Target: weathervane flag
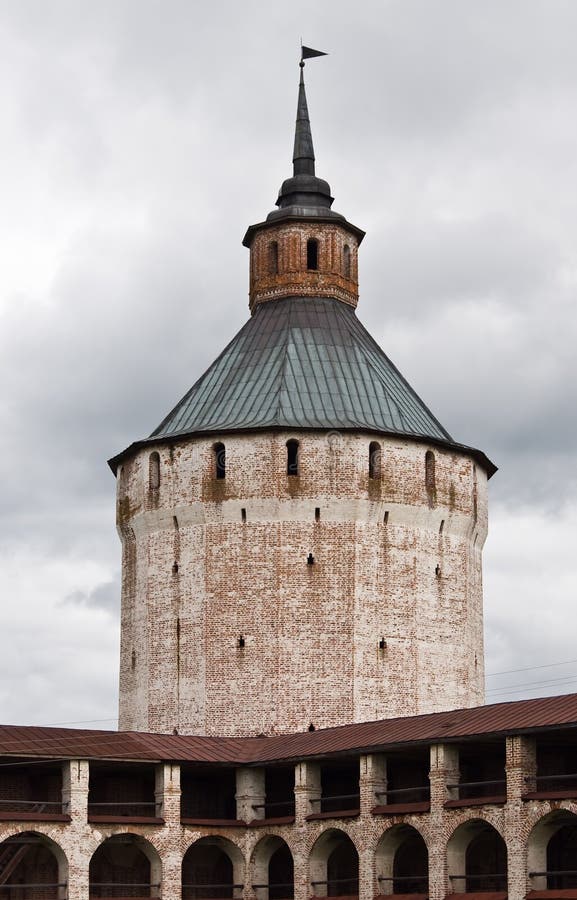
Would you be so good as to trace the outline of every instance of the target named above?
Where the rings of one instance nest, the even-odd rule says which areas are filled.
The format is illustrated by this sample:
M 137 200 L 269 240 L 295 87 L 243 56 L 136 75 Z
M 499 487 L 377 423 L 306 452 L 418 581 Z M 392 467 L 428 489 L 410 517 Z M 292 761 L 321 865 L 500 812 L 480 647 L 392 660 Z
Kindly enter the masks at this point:
M 325 55 L 329 55 L 325 52 L 316 50 L 305 46 L 301 44 L 301 60 L 317 57 Z

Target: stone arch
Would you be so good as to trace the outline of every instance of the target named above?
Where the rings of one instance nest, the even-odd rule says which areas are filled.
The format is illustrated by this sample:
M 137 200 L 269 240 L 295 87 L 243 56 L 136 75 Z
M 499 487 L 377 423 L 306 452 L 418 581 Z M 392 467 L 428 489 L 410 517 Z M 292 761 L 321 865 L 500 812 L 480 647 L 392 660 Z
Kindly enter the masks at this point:
M 182 900 L 223 900 L 241 897 L 244 886 L 245 869 L 243 853 L 232 841 L 218 835 L 201 838 L 190 845 L 183 856 L 182 865 Z
M 383 834 L 376 847 L 375 856 L 377 882 L 375 891 L 377 895 L 407 894 L 422 894 L 428 897 L 428 847 L 421 833 L 411 825 L 402 823 L 394 825 Z
M 507 847 L 502 835 L 493 825 L 483 819 L 472 818 L 457 827 L 453 832 L 447 844 L 447 862 L 450 892 L 461 893 L 469 893 L 483 891 L 507 891 Z
M 294 895 L 294 864 L 293 855 L 290 848 L 285 840 L 277 835 L 269 834 L 261 838 L 256 845 L 252 854 L 252 882 L 256 897 L 260 900 L 291 900 Z
M 351 837 L 345 832 L 339 829 L 329 828 L 323 832 L 315 842 L 311 850 L 309 858 L 309 871 L 312 890 L 312 895 L 320 897 L 353 896 L 358 895 L 359 866 L 359 856 L 358 851 Z
M 564 874 L 565 871 L 569 872 L 577 870 L 577 815 L 566 809 L 557 809 L 541 818 L 532 829 L 527 842 L 527 861 L 530 886 L 533 890 L 560 889 L 577 888 L 577 875 Z
M 21 890 L 24 885 L 41 885 L 42 896 L 48 900 L 58 900 L 67 896 L 68 862 L 65 852 L 57 842 L 47 835 L 36 831 L 17 831 L 0 843 L 0 857 L 5 886 L 18 885 Z
M 119 887 L 125 886 L 134 890 L 137 886 L 142 889 L 142 896 L 152 895 L 153 888 L 161 889 L 162 867 L 159 853 L 151 843 L 140 835 L 127 831 L 117 833 L 102 840 L 91 857 L 89 867 L 90 897 L 95 898 L 102 896 L 110 896 L 110 888 L 106 887 L 102 893 L 103 886 L 115 885 Z

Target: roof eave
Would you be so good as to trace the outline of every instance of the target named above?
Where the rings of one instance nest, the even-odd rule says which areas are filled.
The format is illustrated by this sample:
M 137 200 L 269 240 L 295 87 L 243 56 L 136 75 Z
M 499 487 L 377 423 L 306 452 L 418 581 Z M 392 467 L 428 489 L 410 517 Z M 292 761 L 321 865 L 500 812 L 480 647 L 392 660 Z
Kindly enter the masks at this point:
M 308 222 L 337 224 L 354 235 L 360 244 L 365 236 L 366 232 L 349 222 L 344 218 L 331 215 L 308 216 L 288 214 L 270 221 L 265 221 L 249 226 L 241 243 L 249 249 L 255 234 L 259 231 L 272 228 L 286 221 L 301 221 Z

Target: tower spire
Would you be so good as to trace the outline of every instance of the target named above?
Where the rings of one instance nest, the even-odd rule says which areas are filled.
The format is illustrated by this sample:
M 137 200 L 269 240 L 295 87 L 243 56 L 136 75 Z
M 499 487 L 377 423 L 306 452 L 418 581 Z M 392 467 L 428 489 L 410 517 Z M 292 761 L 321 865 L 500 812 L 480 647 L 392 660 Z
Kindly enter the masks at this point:
M 304 60 L 299 63 L 300 69 L 300 76 L 293 158 L 293 175 L 315 175 L 315 160 L 312 136 L 304 79 Z

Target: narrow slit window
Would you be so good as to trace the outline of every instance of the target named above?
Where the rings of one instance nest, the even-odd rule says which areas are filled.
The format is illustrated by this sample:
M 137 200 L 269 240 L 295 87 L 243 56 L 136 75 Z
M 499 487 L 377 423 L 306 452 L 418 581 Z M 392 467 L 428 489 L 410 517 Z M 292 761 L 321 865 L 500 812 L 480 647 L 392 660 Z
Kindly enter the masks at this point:
M 307 242 L 307 270 L 318 270 L 318 241 L 315 239 L 309 239 Z
M 315 509 L 315 521 L 320 521 L 321 516 L 321 512 L 319 507 L 318 507 L 316 508 Z
M 428 497 L 432 500 L 434 499 L 436 492 L 435 460 L 434 452 L 428 450 L 425 455 L 425 485 Z
M 343 250 L 343 271 L 344 277 L 349 278 L 351 277 L 351 250 L 349 245 L 345 243 Z
M 268 266 L 269 274 L 274 275 L 278 274 L 279 268 L 279 249 L 277 241 L 273 241 L 269 244 L 268 251 Z
M 371 442 L 369 446 L 369 479 L 381 479 L 381 445 L 377 442 Z
M 214 462 L 214 473 L 216 480 L 224 480 L 226 476 L 226 451 L 224 443 L 216 443 L 213 448 Z
M 287 476 L 299 476 L 299 441 L 292 439 L 286 442 L 287 452 Z
M 157 490 L 160 485 L 160 457 L 158 452 L 155 451 L 150 454 L 149 461 L 149 486 L 150 490 Z

